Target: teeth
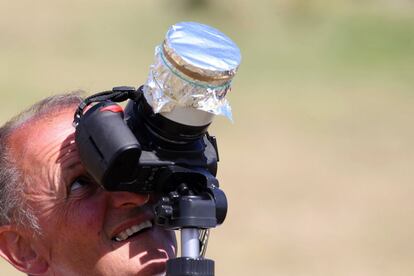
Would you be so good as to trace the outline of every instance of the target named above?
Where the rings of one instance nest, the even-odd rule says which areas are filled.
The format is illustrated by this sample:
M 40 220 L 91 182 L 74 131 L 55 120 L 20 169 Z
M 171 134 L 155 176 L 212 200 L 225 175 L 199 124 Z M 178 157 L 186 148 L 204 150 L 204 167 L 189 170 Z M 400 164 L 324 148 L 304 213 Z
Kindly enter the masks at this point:
M 141 224 L 132 226 L 118 234 L 115 238 L 115 240 L 119 242 L 122 241 L 126 240 L 127 238 L 140 231 L 144 229 L 152 227 L 152 223 L 150 221 L 146 221 L 142 223 Z
M 128 234 L 124 232 L 121 233 L 116 237 L 120 240 L 124 240 L 128 238 Z

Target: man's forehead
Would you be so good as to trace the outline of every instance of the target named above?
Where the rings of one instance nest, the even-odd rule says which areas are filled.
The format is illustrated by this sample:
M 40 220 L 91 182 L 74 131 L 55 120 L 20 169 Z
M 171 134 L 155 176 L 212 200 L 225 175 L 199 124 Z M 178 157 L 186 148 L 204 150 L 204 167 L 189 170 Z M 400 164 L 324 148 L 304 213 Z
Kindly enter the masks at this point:
M 71 143 L 70 138 L 73 134 L 75 130 L 72 124 L 73 114 L 74 110 L 73 107 L 64 109 L 49 115 L 44 115 L 39 118 L 30 119 L 15 130 L 9 138 L 9 144 L 12 152 L 18 156 L 34 154 L 34 155 L 41 154 L 45 154 L 45 150 L 50 146 L 61 144 L 67 143 Z

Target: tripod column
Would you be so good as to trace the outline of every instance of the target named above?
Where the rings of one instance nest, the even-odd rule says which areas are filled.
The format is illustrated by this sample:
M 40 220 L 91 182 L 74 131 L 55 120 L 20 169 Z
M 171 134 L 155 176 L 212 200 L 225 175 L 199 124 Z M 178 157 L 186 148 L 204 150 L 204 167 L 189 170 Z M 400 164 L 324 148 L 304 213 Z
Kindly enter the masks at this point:
M 199 231 L 199 229 L 195 228 L 183 228 L 181 231 L 181 253 L 182 257 L 186 257 L 190 258 L 195 259 L 199 258 L 200 252 Z

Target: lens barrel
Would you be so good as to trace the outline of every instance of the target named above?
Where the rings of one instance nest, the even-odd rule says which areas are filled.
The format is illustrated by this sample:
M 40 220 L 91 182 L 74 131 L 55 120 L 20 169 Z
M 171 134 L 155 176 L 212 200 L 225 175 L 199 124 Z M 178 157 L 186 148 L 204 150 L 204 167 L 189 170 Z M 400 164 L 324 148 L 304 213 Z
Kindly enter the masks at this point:
M 145 121 L 146 125 L 150 127 L 153 132 L 165 139 L 180 144 L 185 143 L 192 142 L 200 138 L 206 133 L 210 123 L 202 126 L 191 126 L 178 123 L 167 118 L 159 113 L 154 113 L 151 106 L 148 103 L 144 97 L 142 96 L 139 109 Z

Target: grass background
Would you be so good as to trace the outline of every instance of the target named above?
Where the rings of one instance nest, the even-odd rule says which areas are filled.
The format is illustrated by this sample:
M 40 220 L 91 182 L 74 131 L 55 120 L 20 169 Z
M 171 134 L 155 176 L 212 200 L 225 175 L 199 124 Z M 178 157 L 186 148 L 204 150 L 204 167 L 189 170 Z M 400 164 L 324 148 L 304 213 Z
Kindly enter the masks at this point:
M 0 0 L 0 67 L 1 123 L 35 101 L 52 94 L 80 89 L 93 93 L 119 85 L 140 85 L 145 81 L 153 56 L 154 46 L 160 43 L 169 26 L 180 21 L 196 21 L 212 25 L 230 36 L 241 48 L 243 61 L 229 97 L 234 113 L 235 124 L 218 117 L 210 131 L 218 137 L 221 159 L 218 178 L 229 199 L 229 214 L 224 224 L 213 231 L 207 255 L 216 261 L 216 275 L 345 275 L 412 275 L 414 271 L 414 188 L 413 184 L 414 140 L 413 120 L 414 112 L 414 3 L 408 0 L 346 1 L 301 0 L 259 1 L 236 0 L 116 1 L 105 0 L 39 1 L 20 0 L 10 1 Z M 0 275 L 20 275 L 4 263 L 0 262 Z

